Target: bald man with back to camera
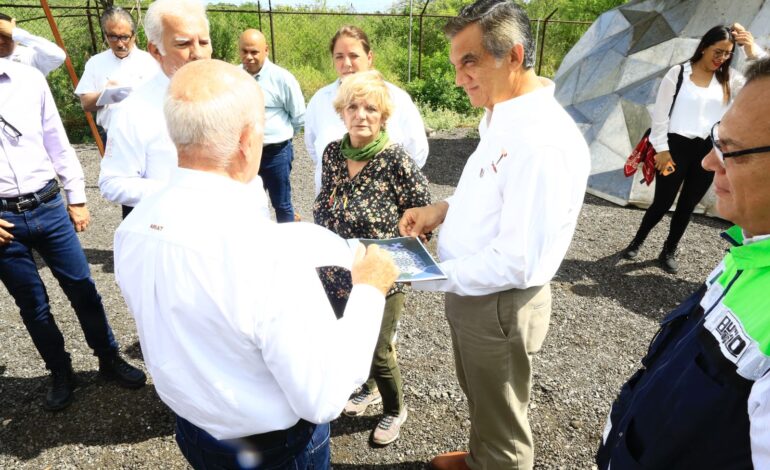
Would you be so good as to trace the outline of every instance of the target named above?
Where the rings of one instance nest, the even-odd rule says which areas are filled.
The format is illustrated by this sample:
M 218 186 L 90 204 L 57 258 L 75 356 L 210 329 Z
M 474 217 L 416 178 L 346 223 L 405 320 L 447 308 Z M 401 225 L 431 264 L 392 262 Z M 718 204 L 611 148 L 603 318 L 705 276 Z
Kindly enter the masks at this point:
M 398 273 L 388 253 L 370 246 L 365 255 L 361 246 L 354 260 L 346 242 L 323 228 L 307 223 L 278 224 L 257 213 L 259 198 L 249 185 L 257 176 L 261 158 L 264 120 L 262 94 L 254 79 L 236 66 L 214 60 L 189 63 L 173 76 L 164 106 L 169 133 L 178 150 L 179 164 L 165 188 L 143 200 L 119 228 L 115 237 L 115 271 L 118 284 L 136 321 L 145 360 L 160 398 L 177 414 L 177 441 L 183 454 L 194 468 L 329 468 L 329 422 L 340 414 L 352 389 L 366 380 L 382 317 L 386 294 Z M 316 272 L 316 266 L 345 263 L 352 269 L 353 289 L 343 318 L 337 321 Z M 201 229 L 200 213 L 217 213 L 216 229 Z

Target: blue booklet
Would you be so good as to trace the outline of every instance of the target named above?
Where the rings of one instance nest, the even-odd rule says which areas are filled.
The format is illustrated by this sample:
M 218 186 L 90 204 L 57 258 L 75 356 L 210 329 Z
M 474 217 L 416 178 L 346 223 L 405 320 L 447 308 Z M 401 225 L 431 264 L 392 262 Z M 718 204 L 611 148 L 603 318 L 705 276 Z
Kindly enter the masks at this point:
M 431 280 L 442 280 L 448 278 L 422 243 L 419 238 L 405 237 L 399 237 L 390 239 L 352 239 L 348 240 L 349 245 L 354 248 L 359 242 L 366 246 L 375 244 L 388 251 L 392 256 L 401 273 L 395 282 L 415 282 Z

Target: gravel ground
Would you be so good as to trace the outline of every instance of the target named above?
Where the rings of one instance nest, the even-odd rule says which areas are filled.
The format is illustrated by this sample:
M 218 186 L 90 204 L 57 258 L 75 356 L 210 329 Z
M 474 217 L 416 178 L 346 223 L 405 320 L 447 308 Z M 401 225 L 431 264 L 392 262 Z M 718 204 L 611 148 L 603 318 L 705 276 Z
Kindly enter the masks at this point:
M 674 277 L 656 267 L 655 258 L 664 238 L 669 219 L 658 226 L 643 249 L 638 262 L 621 261 L 617 253 L 628 243 L 643 214 L 640 210 L 618 207 L 588 195 L 572 245 L 552 284 L 554 300 L 550 331 L 542 352 L 534 359 L 534 385 L 530 417 L 536 441 L 536 469 L 590 469 L 611 400 L 620 386 L 636 367 L 661 317 L 698 286 L 718 260 L 726 246 L 717 235 L 727 224 L 697 215 L 686 233 L 680 258 L 682 270 Z M 158 398 L 151 383 L 133 392 L 99 380 L 95 372 L 97 361 L 85 343 L 76 318 L 49 270 L 40 263 L 40 270 L 48 288 L 53 311 L 64 334 L 80 384 L 72 407 L 55 415 L 41 410 L 48 375 L 5 288 L 0 286 L 0 438 L 0 468 L 85 468 L 187 468 L 173 440 L 173 416 Z M 368 440 L 381 410 L 379 404 L 362 418 L 340 418 L 332 424 L 332 460 L 334 468 L 422 468 L 437 453 L 466 448 L 469 423 L 465 399 L 455 379 L 449 334 L 441 295 L 415 292 L 408 295 L 400 331 L 399 353 L 410 415 L 398 442 L 384 448 L 371 447 Z M 120 220 L 120 208 L 103 201 L 96 186 L 99 157 L 93 146 L 77 148 L 86 173 L 92 226 L 80 237 L 121 349 L 134 363 L 142 364 L 134 325 L 113 278 L 112 236 Z M 457 182 L 466 158 L 477 144 L 471 132 L 442 132 L 430 138 L 431 154 L 424 170 L 436 199 L 448 196 Z M 312 168 L 300 138 L 295 142 L 294 201 L 304 220 L 311 220 Z

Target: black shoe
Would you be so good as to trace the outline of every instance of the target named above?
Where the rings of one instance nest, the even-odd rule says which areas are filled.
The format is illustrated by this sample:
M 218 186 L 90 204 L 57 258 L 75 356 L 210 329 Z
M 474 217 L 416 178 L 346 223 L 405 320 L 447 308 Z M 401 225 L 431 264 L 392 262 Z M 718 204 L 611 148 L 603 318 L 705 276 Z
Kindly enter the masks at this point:
M 69 406 L 73 400 L 75 394 L 73 394 L 76 384 L 74 373 L 71 366 L 51 371 L 51 384 L 48 389 L 44 405 L 44 408 L 49 411 L 59 411 Z
M 642 243 L 634 240 L 622 251 L 622 257 L 625 259 L 630 260 L 634 259 L 638 256 L 640 247 L 641 247 Z
M 146 376 L 142 371 L 129 364 L 118 355 L 111 356 L 99 357 L 99 374 L 106 380 L 115 380 L 121 386 L 127 388 L 139 388 L 146 384 Z
M 670 249 L 665 246 L 658 258 L 659 263 L 662 269 L 667 272 L 671 274 L 676 274 L 679 268 L 678 263 L 676 259 L 676 249 Z

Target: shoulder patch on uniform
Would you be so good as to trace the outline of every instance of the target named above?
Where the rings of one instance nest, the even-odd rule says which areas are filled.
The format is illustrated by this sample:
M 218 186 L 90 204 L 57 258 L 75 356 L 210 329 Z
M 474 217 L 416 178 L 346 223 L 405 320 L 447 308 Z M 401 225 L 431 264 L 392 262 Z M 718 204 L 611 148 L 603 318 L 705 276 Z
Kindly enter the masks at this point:
M 726 358 L 736 365 L 738 374 L 746 379 L 755 381 L 762 377 L 770 368 L 770 358 L 761 351 L 757 342 L 747 334 L 739 318 L 725 304 L 719 303 L 705 319 L 704 326 L 716 339 L 721 351 Z

